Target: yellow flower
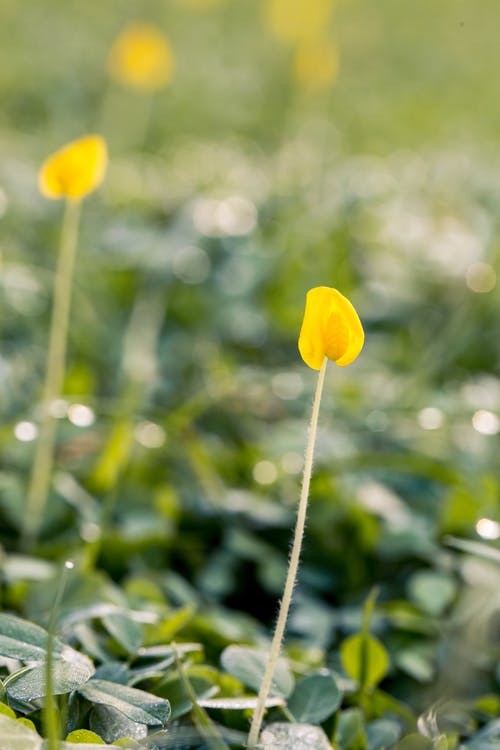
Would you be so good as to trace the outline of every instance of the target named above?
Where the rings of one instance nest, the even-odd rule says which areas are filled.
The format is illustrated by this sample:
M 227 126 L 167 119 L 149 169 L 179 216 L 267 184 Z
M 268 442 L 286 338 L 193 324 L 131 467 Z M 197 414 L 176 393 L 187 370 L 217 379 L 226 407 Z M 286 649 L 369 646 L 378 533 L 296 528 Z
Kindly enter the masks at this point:
M 337 46 L 330 39 L 324 38 L 316 40 L 307 40 L 299 44 L 295 52 L 294 76 L 297 83 L 301 88 L 308 90 L 319 90 L 327 88 L 335 81 L 338 71 L 339 58 Z
M 108 71 L 113 78 L 121 84 L 143 90 L 152 91 L 160 89 L 168 84 L 172 78 L 174 67 L 174 56 L 171 48 L 163 33 L 153 26 L 140 23 L 132 23 L 122 31 L 112 46 L 108 60 Z
M 307 294 L 305 311 L 298 344 L 300 354 L 307 365 L 313 369 L 320 370 L 325 357 L 335 361 L 337 365 L 344 366 L 353 362 L 359 354 L 363 346 L 364 340 L 364 334 L 361 322 L 354 308 L 348 299 L 337 290 L 333 288 L 320 286 L 310 289 Z
M 39 189 L 44 196 L 51 199 L 65 198 L 72 201 L 78 201 L 96 189 L 104 180 L 108 159 L 106 142 L 100 135 L 89 135 L 73 141 L 63 147 L 47 158 L 40 169 L 38 179 Z
M 190 8 L 190 9 L 201 10 L 209 9 L 221 5 L 225 0 L 177 0 L 183 5 Z
M 323 34 L 329 23 L 333 7 L 333 0 L 265 0 L 265 22 L 270 32 L 277 38 L 285 42 L 293 42 L 317 37 Z

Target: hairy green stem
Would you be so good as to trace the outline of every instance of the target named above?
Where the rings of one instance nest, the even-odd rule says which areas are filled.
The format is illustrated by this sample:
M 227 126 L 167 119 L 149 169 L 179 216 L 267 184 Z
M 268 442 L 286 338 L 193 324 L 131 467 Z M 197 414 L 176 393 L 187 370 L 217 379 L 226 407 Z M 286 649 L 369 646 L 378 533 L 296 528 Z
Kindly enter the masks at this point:
M 302 485 L 292 546 L 283 595 L 280 606 L 268 660 L 260 688 L 257 703 L 253 716 L 247 743 L 248 748 L 252 750 L 257 746 L 267 699 L 269 695 L 276 664 L 280 653 L 300 560 L 301 549 L 304 533 L 314 452 L 320 404 L 328 359 L 325 358 L 319 373 L 313 404 L 305 455 Z
M 66 350 L 68 331 L 80 211 L 80 202 L 67 201 L 62 227 L 59 253 L 56 271 L 47 363 L 41 408 L 41 415 L 24 517 L 23 539 L 24 547 L 29 547 L 36 542 L 48 496 L 54 460 L 54 453 L 56 434 L 56 422 L 50 411 L 50 404 L 60 395 L 64 380 Z

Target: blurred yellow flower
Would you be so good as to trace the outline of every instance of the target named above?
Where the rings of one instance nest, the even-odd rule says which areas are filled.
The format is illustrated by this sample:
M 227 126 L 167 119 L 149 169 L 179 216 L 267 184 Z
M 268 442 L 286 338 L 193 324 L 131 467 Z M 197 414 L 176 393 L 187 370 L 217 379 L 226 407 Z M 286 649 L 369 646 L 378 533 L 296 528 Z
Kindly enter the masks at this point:
M 285 42 L 296 42 L 304 39 L 313 38 L 323 35 L 329 23 L 333 8 L 333 0 L 265 0 L 264 10 L 266 26 L 275 37 Z
M 177 0 L 180 4 L 192 9 L 201 10 L 210 9 L 221 5 L 225 0 Z
M 71 201 L 78 201 L 96 189 L 104 181 L 108 160 L 106 141 L 99 135 L 88 135 L 67 144 L 46 159 L 40 169 L 38 179 L 39 189 L 44 196 L 51 199 L 65 198 Z
M 110 51 L 108 59 L 108 72 L 119 83 L 142 90 L 151 91 L 160 89 L 168 84 L 172 78 L 175 62 L 172 50 L 166 38 L 160 30 L 153 26 L 141 23 L 132 23 L 121 32 L 115 41 Z
M 300 354 L 307 365 L 313 369 L 320 370 L 325 357 L 336 362 L 340 366 L 348 365 L 356 359 L 362 349 L 364 341 L 364 334 L 361 322 L 354 308 L 348 299 L 337 290 L 333 288 L 320 286 L 310 289 L 307 294 L 305 311 L 298 344 Z
M 335 80 L 338 74 L 339 60 L 338 48 L 332 40 L 327 38 L 323 38 L 316 40 L 307 40 L 300 43 L 296 49 L 294 65 L 294 78 L 300 87 L 307 90 L 321 90 L 329 87 Z

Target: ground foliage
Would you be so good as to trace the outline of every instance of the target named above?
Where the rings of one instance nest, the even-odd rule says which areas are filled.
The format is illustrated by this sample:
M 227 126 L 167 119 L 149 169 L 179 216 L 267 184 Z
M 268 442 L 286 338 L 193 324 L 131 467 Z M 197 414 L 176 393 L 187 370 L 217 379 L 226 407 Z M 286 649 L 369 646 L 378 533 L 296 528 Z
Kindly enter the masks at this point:
M 58 609 L 53 674 L 66 740 L 60 747 L 243 748 L 286 568 L 314 377 L 298 356 L 296 345 L 306 290 L 317 283 L 338 287 L 354 301 L 366 328 L 366 347 L 359 360 L 345 371 L 330 365 L 323 402 L 303 559 L 283 656 L 276 673 L 262 740 L 262 747 L 357 750 L 492 749 L 500 744 L 498 668 L 499 490 L 496 468 L 500 409 L 498 295 L 495 290 L 499 213 L 498 98 L 490 88 L 497 47 L 497 3 L 420 2 L 417 9 L 397 2 L 338 1 L 331 28 L 341 55 L 339 78 L 327 91 L 302 91 L 292 76 L 292 50 L 265 30 L 260 1 L 137 3 L 32 2 L 2 1 L 0 142 L 1 332 L 0 525 L 2 568 L 0 749 L 41 749 L 47 631 L 65 560 L 74 562 Z M 110 169 L 104 188 L 86 202 L 79 248 L 65 387 L 60 402 L 56 473 L 39 543 L 27 551 L 18 543 L 34 443 L 25 437 L 38 417 L 61 206 L 44 201 L 36 189 L 37 167 L 49 152 L 74 136 L 101 131 L 110 145 Z M 138 18 L 154 23 L 168 36 L 176 57 L 176 73 L 167 89 L 150 95 L 126 90 L 107 80 L 106 52 L 125 23 Z

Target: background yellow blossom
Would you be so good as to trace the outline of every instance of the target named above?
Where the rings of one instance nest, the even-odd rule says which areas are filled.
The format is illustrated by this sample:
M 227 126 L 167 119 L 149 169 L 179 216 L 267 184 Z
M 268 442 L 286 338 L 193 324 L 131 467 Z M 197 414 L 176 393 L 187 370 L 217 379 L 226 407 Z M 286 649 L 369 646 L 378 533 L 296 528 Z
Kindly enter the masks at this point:
M 223 4 L 226 0 L 177 0 L 178 4 L 188 8 L 196 10 L 206 10 L 217 7 Z
M 108 60 L 108 69 L 111 76 L 121 84 L 144 90 L 155 90 L 160 89 L 168 84 L 172 78 L 174 67 L 174 54 L 164 34 L 157 28 L 151 25 L 143 23 L 133 23 L 123 30 L 116 40 L 110 52 Z
M 330 21 L 333 9 L 333 0 L 265 0 L 264 13 L 267 28 L 276 38 L 286 42 L 292 42 L 317 37 L 323 34 Z
M 304 40 L 298 45 L 295 52 L 294 67 L 294 77 L 298 85 L 303 89 L 319 91 L 329 87 L 335 82 L 338 73 L 339 63 L 339 52 L 335 43 L 330 38 L 318 38 L 320 39 Z

